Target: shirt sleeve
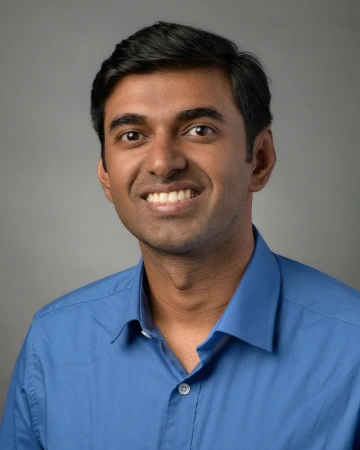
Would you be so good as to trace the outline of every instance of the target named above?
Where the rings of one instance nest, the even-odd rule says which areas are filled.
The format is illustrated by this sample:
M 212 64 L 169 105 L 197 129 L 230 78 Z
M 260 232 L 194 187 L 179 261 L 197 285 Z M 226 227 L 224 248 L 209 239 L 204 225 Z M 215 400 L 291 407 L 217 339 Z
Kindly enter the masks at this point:
M 18 358 L 15 367 L 11 381 L 0 429 L 0 450 L 40 450 L 43 448 L 37 439 L 35 427 L 36 417 L 34 412 L 35 394 L 30 383 L 29 376 L 31 372 L 30 362 L 29 347 L 30 332 L 29 332 Z

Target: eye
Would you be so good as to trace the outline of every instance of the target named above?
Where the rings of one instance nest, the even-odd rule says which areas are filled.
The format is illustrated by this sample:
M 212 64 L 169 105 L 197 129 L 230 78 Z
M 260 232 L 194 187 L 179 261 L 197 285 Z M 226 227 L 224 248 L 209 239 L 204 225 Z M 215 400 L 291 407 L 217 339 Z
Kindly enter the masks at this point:
M 203 125 L 197 125 L 189 130 L 187 133 L 188 135 L 195 136 L 204 136 L 215 133 L 213 132 L 215 131 L 211 128 L 207 126 Z
M 136 131 L 129 131 L 119 136 L 118 140 L 131 141 L 136 141 L 140 139 L 145 136 L 143 134 Z

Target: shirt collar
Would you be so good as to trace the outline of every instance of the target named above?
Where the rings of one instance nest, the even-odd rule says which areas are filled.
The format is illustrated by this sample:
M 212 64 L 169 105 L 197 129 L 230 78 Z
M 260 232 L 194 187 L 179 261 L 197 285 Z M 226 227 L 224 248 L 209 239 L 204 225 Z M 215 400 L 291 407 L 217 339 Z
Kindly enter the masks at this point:
M 256 228 L 254 226 L 255 249 L 245 272 L 234 294 L 225 311 L 209 335 L 212 335 L 215 331 L 228 334 L 245 341 L 252 345 L 262 348 L 270 352 L 273 347 L 273 338 L 277 306 L 279 297 L 281 276 L 279 268 L 275 257 Z M 135 272 L 125 308 L 121 312 L 117 327 L 117 331 L 113 338 L 112 343 L 119 337 L 127 324 L 133 321 L 138 321 L 144 330 L 149 329 L 149 308 L 144 307 L 144 296 L 143 283 L 144 267 L 142 258 L 135 268 Z
M 281 276 L 279 267 L 275 257 L 256 228 L 253 226 L 255 242 L 255 247 L 252 256 L 245 272 L 235 292 L 224 313 L 215 326 L 213 332 L 217 331 L 222 332 L 243 340 L 250 344 L 264 349 L 271 352 L 273 347 L 273 339 L 277 307 L 280 293 L 280 288 Z
M 125 300 L 127 303 L 121 312 L 119 318 L 116 329 L 117 331 L 112 338 L 111 343 L 114 343 L 119 336 L 120 336 L 126 325 L 133 321 L 138 321 L 141 325 L 141 302 L 143 295 L 143 277 L 144 267 L 143 260 L 141 257 L 139 264 L 135 268 L 135 272 L 134 276 L 128 296 Z

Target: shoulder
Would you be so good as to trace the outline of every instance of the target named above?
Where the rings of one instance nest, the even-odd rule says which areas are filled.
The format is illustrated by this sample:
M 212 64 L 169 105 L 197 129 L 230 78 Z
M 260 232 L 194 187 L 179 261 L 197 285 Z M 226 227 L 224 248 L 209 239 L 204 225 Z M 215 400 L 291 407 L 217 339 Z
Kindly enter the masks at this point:
M 121 293 L 125 293 L 130 289 L 136 270 L 136 266 L 93 282 L 64 295 L 41 308 L 34 316 L 34 320 L 36 320 L 62 310 L 73 312 L 76 308 L 78 310 L 85 308 L 89 309 L 107 301 L 111 301 L 114 297 L 119 298 Z
M 308 266 L 276 254 L 274 254 L 279 266 L 281 274 L 281 296 L 283 300 L 293 303 L 312 312 L 360 326 L 360 292 L 332 277 L 320 271 Z

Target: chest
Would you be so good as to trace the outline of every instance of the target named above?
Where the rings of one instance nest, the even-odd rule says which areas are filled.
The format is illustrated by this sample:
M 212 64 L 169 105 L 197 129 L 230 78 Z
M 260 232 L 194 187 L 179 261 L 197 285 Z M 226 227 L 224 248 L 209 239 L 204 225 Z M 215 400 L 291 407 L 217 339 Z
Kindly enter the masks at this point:
M 219 450 L 275 448 L 279 450 L 317 450 L 324 447 L 328 450 L 351 449 L 351 443 L 357 423 L 360 395 L 356 379 L 344 376 L 345 366 L 326 374 L 321 371 L 321 361 L 311 361 L 308 377 L 299 376 L 298 365 L 306 361 L 278 360 L 273 355 L 249 351 L 249 346 L 238 340 L 231 340 L 217 355 L 210 356 L 204 367 L 186 378 L 177 371 L 157 341 L 145 338 L 135 343 L 125 338 L 107 352 L 100 352 L 91 356 L 85 354 L 61 363 L 46 367 L 42 379 L 42 391 L 37 394 L 38 417 L 42 425 L 41 436 L 46 449 L 51 450 L 87 448 L 125 449 L 195 450 L 200 449 Z
M 200 360 L 197 350 L 197 346 L 201 344 L 206 339 L 207 331 L 196 333 L 190 333 L 185 330 L 180 330 L 162 329 L 161 331 L 165 341 L 164 344 L 168 347 L 183 367 L 188 374 L 199 364 Z

